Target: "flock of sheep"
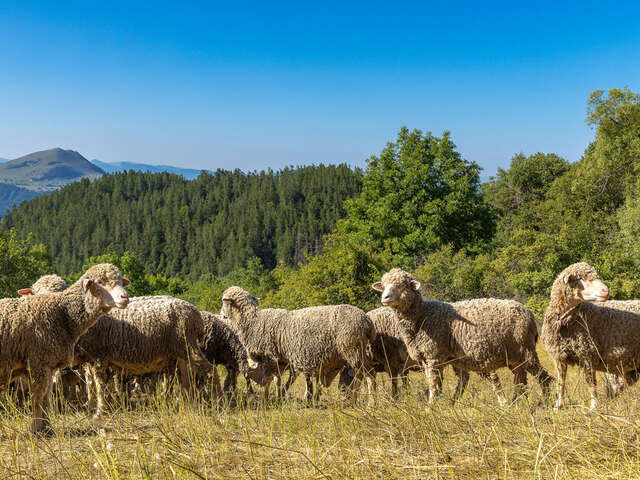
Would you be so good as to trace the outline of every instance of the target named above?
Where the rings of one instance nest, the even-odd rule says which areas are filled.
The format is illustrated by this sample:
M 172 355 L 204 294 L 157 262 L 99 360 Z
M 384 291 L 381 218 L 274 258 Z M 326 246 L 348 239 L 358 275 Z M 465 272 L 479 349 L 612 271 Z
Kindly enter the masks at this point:
M 48 405 L 54 379 L 70 389 L 81 374 L 89 405 L 99 417 L 104 409 L 106 387 L 112 374 L 134 377 L 133 386 L 138 389 L 141 376 L 154 372 L 177 371 L 181 386 L 187 391 L 208 382 L 216 402 L 234 391 L 238 374 L 266 389 L 275 380 L 277 396 L 282 396 L 300 373 L 306 378 L 305 400 L 315 399 L 338 375 L 340 387 L 354 398 L 366 378 L 369 404 L 376 400 L 376 372 L 386 372 L 391 378 L 392 397 L 398 395 L 397 381 L 414 368 L 425 372 L 430 403 L 440 395 L 444 367 L 451 365 L 458 379 L 454 400 L 462 395 L 472 371 L 489 381 L 502 405 L 506 402 L 496 370 L 506 366 L 514 373 L 515 396 L 526 393 L 527 373 L 537 379 L 546 399 L 553 379 L 541 365 L 536 352 L 538 333 L 533 314 L 522 304 L 512 300 L 476 299 L 451 303 L 422 299 L 419 282 L 402 270 L 393 268 L 372 286 L 381 293 L 382 307 L 367 313 L 351 305 L 319 306 L 294 311 L 258 308 L 258 300 L 236 285 L 223 292 L 221 315 L 201 311 L 186 301 L 167 296 L 129 297 L 125 289 L 129 282 L 112 264 L 100 264 L 90 268 L 70 287 L 57 275 L 44 276 L 30 288 L 20 290 L 21 297 L 0 300 L 0 385 L 5 388 L 19 381 L 28 386 L 33 411 L 32 432 L 49 432 Z M 608 289 L 591 266 L 578 262 L 566 268 L 554 281 L 541 333 L 544 346 L 554 362 L 557 376 L 557 408 L 564 406 L 567 365 L 577 365 L 583 368 L 591 394 L 591 408 L 596 408 L 596 370 L 605 372 L 609 392 L 615 394 L 638 379 L 640 370 L 640 301 L 608 301 Z M 227 371 L 223 388 L 214 365 L 223 364 Z M 282 385 L 283 372 L 289 371 L 288 381 Z

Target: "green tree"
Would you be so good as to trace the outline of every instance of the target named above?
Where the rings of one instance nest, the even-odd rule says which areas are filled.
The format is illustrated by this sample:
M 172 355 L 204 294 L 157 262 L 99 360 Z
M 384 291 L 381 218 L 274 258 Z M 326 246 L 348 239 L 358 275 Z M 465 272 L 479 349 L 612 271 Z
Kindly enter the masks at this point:
M 380 251 L 387 248 L 394 254 L 407 258 L 423 258 L 427 253 L 447 244 L 451 244 L 457 249 L 467 246 L 476 246 L 491 238 L 494 226 L 492 216 L 479 188 L 479 165 L 461 158 L 447 131 L 441 138 L 402 127 L 395 142 L 388 143 L 379 156 L 370 156 L 363 181 L 363 189 L 360 196 L 345 202 L 347 217 L 339 223 L 339 231 L 344 233 L 357 232 L 364 235 L 371 243 L 370 247 Z
M 52 272 L 51 261 L 44 245 L 35 242 L 33 236 L 29 235 L 24 239 L 20 239 L 15 230 L 0 230 L 0 297 L 14 297 L 18 289 L 30 286 L 41 276 Z

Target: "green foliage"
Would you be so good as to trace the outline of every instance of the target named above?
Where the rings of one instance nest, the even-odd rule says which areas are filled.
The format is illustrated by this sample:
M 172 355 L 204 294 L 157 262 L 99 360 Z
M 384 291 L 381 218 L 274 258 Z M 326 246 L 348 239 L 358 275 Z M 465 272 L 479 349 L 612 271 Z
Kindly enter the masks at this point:
M 32 235 L 28 235 L 25 239 L 20 239 L 15 230 L 4 231 L 0 230 L 0 297 L 15 297 L 17 289 L 29 287 L 41 276 L 52 272 L 51 262 L 44 245 L 36 243 Z
M 441 138 L 402 127 L 395 143 L 388 143 L 379 156 L 370 156 L 363 181 L 363 190 L 360 196 L 346 202 L 347 217 L 340 223 L 340 232 L 357 232 L 372 242 L 372 247 L 380 250 L 387 249 L 395 255 L 407 258 L 422 257 L 428 252 L 450 243 L 457 249 L 467 246 L 474 246 L 490 239 L 493 232 L 493 220 L 488 207 L 483 200 L 479 185 L 479 165 L 461 158 L 447 131 Z
M 292 265 L 305 259 L 305 255 L 319 253 L 323 235 L 331 231 L 337 220 L 344 215 L 343 200 L 361 192 L 361 173 L 346 166 L 325 166 L 321 165 L 255 173 L 232 172 L 219 170 L 214 175 L 202 172 L 196 180 L 188 181 L 180 176 L 165 173 L 129 172 L 106 175 L 95 181 L 81 180 L 51 194 L 23 204 L 7 214 L 1 222 L 6 227 L 14 227 L 25 235 L 34 231 L 35 238 L 47 245 L 57 271 L 61 273 L 77 272 L 89 257 L 111 251 L 133 251 L 143 263 L 145 273 L 196 279 L 207 272 L 222 275 L 244 266 L 248 259 L 258 256 L 267 268 L 273 268 L 280 260 Z
M 325 252 L 310 259 L 308 263 L 297 268 L 291 268 L 281 264 L 275 269 L 274 274 L 280 286 L 279 289 L 268 294 L 264 302 L 264 306 L 280 306 L 286 308 L 301 308 L 305 306 L 332 304 L 351 304 L 367 310 L 378 306 L 377 294 L 371 289 L 371 284 L 379 279 L 382 274 L 394 264 L 388 252 L 377 252 L 371 249 L 363 236 L 358 234 L 342 235 L 330 236 Z
M 615 299 L 640 298 L 640 96 L 626 89 L 613 89 L 608 92 L 598 91 L 590 96 L 587 122 L 597 130 L 581 161 L 571 164 L 555 154 L 514 155 L 508 169 L 503 169 L 479 189 L 478 166 L 461 158 L 447 132 L 440 138 L 403 128 L 395 140 L 370 159 L 364 177 L 346 167 L 312 167 L 263 173 L 218 172 L 214 175 L 203 173 L 193 183 L 172 175 L 124 174 L 74 184 L 47 199 L 37 199 L 13 211 L 3 222 L 51 240 L 57 265 L 76 268 L 106 261 L 119 265 L 132 282 L 130 290 L 135 295 L 164 293 L 183 297 L 205 310 L 219 311 L 222 291 L 235 284 L 262 298 L 263 307 L 299 308 L 311 305 L 349 303 L 367 310 L 379 306 L 379 295 L 369 286 L 394 265 L 409 270 L 423 282 L 424 297 L 447 301 L 478 297 L 512 298 L 527 304 L 541 321 L 555 275 L 570 263 L 586 260 L 597 268 Z M 24 268 L 25 274 L 6 288 L 13 289 L 31 284 L 41 272 L 48 271 L 43 247 L 34 246 L 32 238 L 21 243 L 14 231 L 0 235 L 0 251 L 6 258 L 0 265 L 15 276 Z M 94 256 L 96 252 L 126 252 Z

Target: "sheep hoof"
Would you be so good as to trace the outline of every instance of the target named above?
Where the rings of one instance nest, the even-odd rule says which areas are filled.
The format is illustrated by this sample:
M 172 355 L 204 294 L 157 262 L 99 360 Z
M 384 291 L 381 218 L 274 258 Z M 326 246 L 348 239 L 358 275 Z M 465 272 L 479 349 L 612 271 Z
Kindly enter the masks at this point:
M 597 402 L 595 399 L 591 399 L 589 410 L 591 412 L 597 410 L 598 406 Z
M 556 411 L 561 409 L 564 408 L 564 402 L 558 400 L 554 403 L 553 407 L 554 411 L 555 409 Z
M 505 397 L 501 396 L 499 397 L 498 398 L 498 403 L 500 407 L 504 407 L 508 404 L 508 400 Z

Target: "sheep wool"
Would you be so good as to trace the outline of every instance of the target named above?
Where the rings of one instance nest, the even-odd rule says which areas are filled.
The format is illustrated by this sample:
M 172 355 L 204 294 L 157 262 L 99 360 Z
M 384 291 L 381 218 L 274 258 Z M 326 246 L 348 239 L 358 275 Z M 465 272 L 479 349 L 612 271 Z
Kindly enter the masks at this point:
M 201 343 L 202 351 L 209 362 L 215 365 L 221 364 L 225 366 L 227 373 L 222 390 L 227 393 L 236 388 L 238 372 L 259 385 L 264 386 L 268 383 L 275 372 L 275 367 L 268 368 L 264 365 L 273 365 L 273 362 L 263 362 L 256 368 L 252 368 L 249 364 L 247 352 L 239 337 L 238 332 L 218 315 L 204 311 L 201 312 L 204 325 L 204 335 Z
M 306 398 L 310 399 L 313 394 L 312 379 L 316 378 L 318 384 L 329 385 L 342 368 L 347 366 L 353 369 L 359 381 L 364 374 L 367 378 L 371 403 L 375 389 L 375 373 L 366 352 L 369 345 L 375 341 L 375 329 L 364 311 L 349 305 L 322 306 L 290 311 L 282 309 L 259 309 L 254 298 L 249 293 L 237 286 L 232 286 L 223 293 L 223 304 L 224 316 L 233 319 L 237 324 L 241 340 L 247 349 L 250 358 L 259 361 L 265 357 L 281 365 L 288 365 L 295 371 L 305 375 L 307 385 Z M 316 392 L 316 399 L 320 392 Z
M 533 314 L 523 305 L 516 301 L 485 298 L 449 303 L 422 299 L 419 289 L 421 285 L 410 274 L 395 267 L 383 275 L 381 282 L 374 283 L 374 289 L 382 292 L 382 302 L 395 310 L 410 357 L 423 365 L 429 386 L 429 400 L 432 401 L 440 394 L 443 368 L 450 363 L 462 379 L 468 379 L 468 371 L 488 374 L 502 367 L 508 367 L 513 371 L 518 393 L 522 393 L 527 380 L 527 373 L 536 376 L 546 396 L 551 377 L 541 366 L 535 349 L 538 333 Z M 500 391 L 497 375 L 482 375 L 492 381 L 495 390 Z M 460 397 L 467 381 L 459 382 L 454 398 Z
M 632 383 L 637 380 L 637 370 L 640 365 L 640 309 L 637 301 L 605 301 L 594 303 L 585 299 L 593 288 L 599 288 L 604 297 L 608 296 L 608 289 L 601 281 L 595 269 L 584 261 L 569 266 L 559 274 L 552 285 L 550 302 L 546 311 L 541 335 L 544 346 L 554 362 L 558 378 L 558 395 L 555 405 L 556 409 L 564 406 L 566 373 L 568 365 L 578 365 L 582 367 L 590 390 L 592 409 L 597 407 L 595 371 L 610 372 L 625 376 L 628 382 Z
M 29 375 L 32 382 L 31 391 L 33 414 L 32 431 L 38 432 L 50 426 L 42 404 L 50 391 L 54 372 L 71 364 L 74 346 L 79 337 L 103 314 L 115 306 L 123 309 L 129 301 L 123 286 L 129 283 L 122 276 L 118 268 L 110 264 L 99 264 L 89 269 L 70 287 L 63 292 L 22 297 L 13 302 L 0 302 L 0 386 L 5 387 L 12 376 Z
M 91 364 L 95 383 L 97 404 L 95 416 L 99 417 L 104 409 L 104 386 L 107 380 L 107 368 L 111 367 L 126 374 L 142 375 L 147 373 L 161 371 L 177 362 L 179 368 L 181 385 L 186 390 L 190 385 L 189 365 L 200 371 L 213 372 L 214 378 L 215 394 L 219 393 L 219 382 L 216 371 L 206 359 L 199 346 L 204 336 L 204 327 L 201 314 L 197 308 L 188 302 L 168 296 L 134 296 L 125 310 L 114 310 L 107 315 L 100 316 L 94 326 L 78 340 L 75 350 L 76 364 Z

